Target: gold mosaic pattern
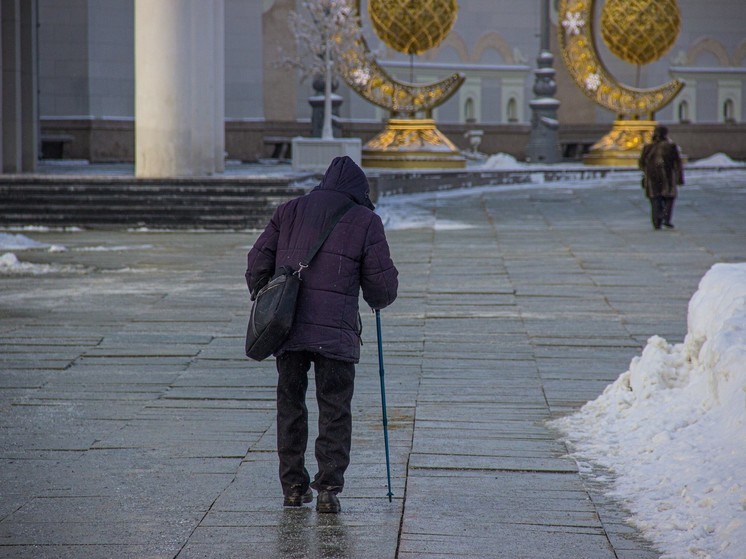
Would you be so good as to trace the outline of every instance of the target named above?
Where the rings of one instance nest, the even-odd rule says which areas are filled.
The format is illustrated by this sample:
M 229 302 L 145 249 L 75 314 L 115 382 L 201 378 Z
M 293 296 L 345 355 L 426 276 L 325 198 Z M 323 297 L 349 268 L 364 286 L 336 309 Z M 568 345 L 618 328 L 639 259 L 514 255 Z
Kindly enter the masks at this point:
M 430 119 L 391 119 L 384 131 L 366 144 L 366 150 L 378 150 L 386 152 L 393 151 L 426 151 L 430 153 L 434 151 L 443 151 L 447 153 L 458 152 L 456 146 L 436 128 L 434 121 Z
M 570 74 L 584 93 L 595 102 L 621 116 L 634 117 L 640 116 L 649 117 L 673 100 L 684 84 L 677 79 L 657 87 L 646 89 L 633 88 L 619 83 L 608 71 L 598 56 L 592 25 L 595 0 L 560 0 L 558 34 L 561 54 Z
M 374 29 L 379 38 L 392 48 L 406 54 L 420 54 L 434 48 L 445 38 L 452 28 L 456 19 L 458 8 L 456 0 L 368 0 L 368 11 Z
M 368 101 L 395 114 L 410 115 L 420 112 L 428 113 L 451 97 L 464 82 L 465 76 L 460 73 L 455 73 L 440 81 L 426 84 L 413 84 L 400 81 L 392 77 L 377 63 L 365 41 L 361 40 L 358 48 L 347 53 L 342 76 L 351 89 Z M 349 0 L 359 12 L 359 1 Z
M 456 169 L 465 167 L 465 160 L 456 147 L 436 126 L 435 121 L 431 119 L 392 119 L 387 120 L 385 129 L 366 144 L 363 150 L 363 164 L 367 167 L 379 167 L 407 169 L 428 168 L 449 168 Z
M 680 13 L 676 0 L 606 0 L 601 15 L 601 36 L 609 50 L 624 61 L 637 65 L 643 65 L 656 61 L 672 47 L 678 36 L 681 24 Z

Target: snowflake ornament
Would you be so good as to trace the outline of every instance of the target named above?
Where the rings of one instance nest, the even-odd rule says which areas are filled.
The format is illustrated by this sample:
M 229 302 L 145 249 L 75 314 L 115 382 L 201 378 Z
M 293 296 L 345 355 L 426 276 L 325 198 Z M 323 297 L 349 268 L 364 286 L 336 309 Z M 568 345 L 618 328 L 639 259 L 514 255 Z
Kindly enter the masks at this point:
M 577 12 L 567 12 L 566 17 L 564 21 L 562 21 L 562 25 L 568 35 L 579 35 L 581 31 L 581 28 L 585 25 L 585 21 L 581 18 L 581 14 Z
M 359 68 L 352 71 L 351 76 L 353 81 L 357 86 L 364 87 L 369 81 L 371 77 L 370 71 L 366 68 Z
M 591 73 L 586 77 L 585 82 L 586 89 L 594 92 L 598 89 L 601 84 L 601 80 L 599 74 L 595 73 Z

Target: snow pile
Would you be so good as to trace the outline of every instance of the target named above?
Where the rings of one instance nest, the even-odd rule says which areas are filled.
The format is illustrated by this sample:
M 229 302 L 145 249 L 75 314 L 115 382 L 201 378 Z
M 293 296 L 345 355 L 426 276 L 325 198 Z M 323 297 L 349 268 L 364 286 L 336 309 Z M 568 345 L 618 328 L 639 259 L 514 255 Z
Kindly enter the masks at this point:
M 65 247 L 58 245 L 50 245 L 46 243 L 42 243 L 34 240 L 22 234 L 18 234 L 0 233 L 0 249 L 7 250 L 47 249 L 51 252 L 65 252 Z
M 715 168 L 726 167 L 741 167 L 746 166 L 746 163 L 735 161 L 725 154 L 718 152 L 709 157 L 699 160 L 693 162 L 692 165 L 696 167 L 711 167 Z
M 553 426 L 563 431 L 578 459 L 587 459 L 611 470 L 615 476 L 613 494 L 626 502 L 633 514 L 632 519 L 668 558 L 698 558 L 743 559 L 746 555 L 746 264 L 716 264 L 702 279 L 688 307 L 688 332 L 683 344 L 671 345 L 659 336 L 651 337 L 641 356 L 633 358 L 629 368 L 595 400 L 588 403 L 576 414 L 552 422 Z
M 38 264 L 20 261 L 14 253 L 10 252 L 0 255 L 0 275 L 40 275 L 54 273 L 85 273 L 88 269 L 82 266 L 69 265 Z
M 479 168 L 484 169 L 516 169 L 525 168 L 527 164 L 518 162 L 513 156 L 503 153 L 498 153 L 490 156 Z

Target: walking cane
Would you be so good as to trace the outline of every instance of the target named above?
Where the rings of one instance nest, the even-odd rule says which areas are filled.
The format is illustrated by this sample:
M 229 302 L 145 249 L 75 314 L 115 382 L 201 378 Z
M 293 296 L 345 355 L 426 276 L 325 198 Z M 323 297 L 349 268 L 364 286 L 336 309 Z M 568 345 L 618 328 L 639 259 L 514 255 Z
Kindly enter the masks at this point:
M 380 380 L 382 404 L 382 417 L 385 446 L 388 489 L 388 500 L 392 503 L 391 478 L 390 468 L 389 447 L 387 425 L 386 399 L 385 392 L 384 370 L 383 359 L 382 342 L 381 325 L 380 310 L 376 308 L 375 312 L 376 318 L 377 332 Z

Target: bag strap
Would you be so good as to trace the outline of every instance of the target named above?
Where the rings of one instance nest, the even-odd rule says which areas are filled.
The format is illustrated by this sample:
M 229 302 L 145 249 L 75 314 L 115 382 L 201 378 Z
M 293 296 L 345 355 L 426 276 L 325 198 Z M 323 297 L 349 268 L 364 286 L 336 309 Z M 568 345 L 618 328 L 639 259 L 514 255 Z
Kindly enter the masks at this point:
M 310 264 L 310 263 L 342 217 L 354 206 L 356 205 L 353 201 L 349 201 L 333 215 L 329 224 L 319 237 L 316 242 L 311 248 L 305 259 L 305 264 L 302 262 L 299 263 L 299 268 L 296 273 L 299 277 L 303 269 L 307 268 Z

